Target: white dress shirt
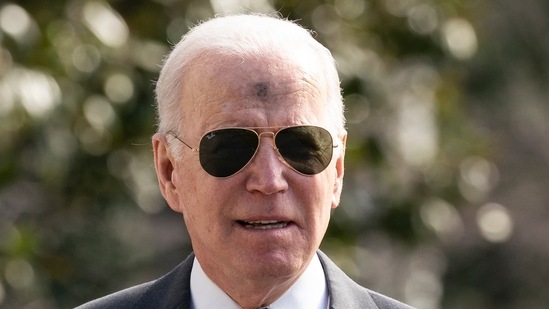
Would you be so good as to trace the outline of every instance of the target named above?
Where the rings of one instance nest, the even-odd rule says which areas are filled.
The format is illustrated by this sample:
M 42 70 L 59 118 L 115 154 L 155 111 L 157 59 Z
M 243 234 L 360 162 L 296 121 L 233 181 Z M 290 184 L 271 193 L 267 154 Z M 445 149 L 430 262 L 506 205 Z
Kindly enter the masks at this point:
M 329 300 L 324 271 L 316 253 L 312 260 L 305 271 L 297 281 L 278 299 L 267 307 L 270 309 L 285 309 L 289 308 L 316 309 L 324 309 L 328 308 Z M 241 307 L 216 285 L 204 272 L 197 259 L 195 258 L 191 273 L 190 285 L 191 293 L 191 308 L 196 309 L 224 308 L 225 309 L 241 309 Z

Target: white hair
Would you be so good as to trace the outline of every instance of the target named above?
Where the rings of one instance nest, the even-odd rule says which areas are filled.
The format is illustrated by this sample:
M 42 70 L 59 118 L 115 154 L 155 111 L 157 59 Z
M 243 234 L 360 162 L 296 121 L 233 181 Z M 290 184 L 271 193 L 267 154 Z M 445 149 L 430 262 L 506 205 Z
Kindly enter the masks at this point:
M 181 127 L 181 120 L 180 107 L 182 103 L 181 92 L 184 74 L 197 57 L 213 51 L 218 54 L 239 55 L 283 55 L 296 50 L 307 52 L 306 57 L 320 60 L 313 65 L 319 69 L 326 83 L 324 91 L 327 97 L 327 111 L 333 121 L 334 129 L 338 131 L 344 128 L 345 123 L 339 77 L 336 68 L 335 61 L 328 49 L 315 40 L 310 32 L 294 22 L 271 16 L 253 14 L 248 15 L 231 15 L 213 18 L 194 27 L 175 45 L 172 51 L 165 60 L 156 85 L 156 96 L 158 116 L 158 131 L 165 133 L 172 130 L 177 132 Z

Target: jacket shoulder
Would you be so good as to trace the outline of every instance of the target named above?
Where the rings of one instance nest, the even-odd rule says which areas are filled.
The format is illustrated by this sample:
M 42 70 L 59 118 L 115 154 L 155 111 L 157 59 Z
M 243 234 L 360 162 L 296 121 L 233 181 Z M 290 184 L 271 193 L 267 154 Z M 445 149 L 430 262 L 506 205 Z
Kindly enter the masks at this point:
M 136 305 L 141 297 L 144 295 L 155 282 L 154 280 L 150 282 L 146 283 L 129 288 L 97 299 L 93 300 L 78 307 L 75 309 L 113 309 L 117 308 L 124 309 L 136 308 Z
M 190 275 L 194 259 L 194 255 L 192 254 L 175 268 L 164 276 L 156 280 L 129 288 L 89 302 L 76 309 L 134 309 L 157 308 L 187 308 L 190 304 Z
M 413 308 L 394 299 L 373 291 L 361 286 L 350 278 L 332 261 L 322 252 L 318 250 L 318 255 L 324 268 L 330 297 L 330 309 L 343 308 L 357 308 L 380 309 L 411 309 Z
M 410 306 L 381 294 L 370 290 L 368 290 L 372 298 L 378 307 L 378 308 L 395 309 L 412 309 L 414 308 Z

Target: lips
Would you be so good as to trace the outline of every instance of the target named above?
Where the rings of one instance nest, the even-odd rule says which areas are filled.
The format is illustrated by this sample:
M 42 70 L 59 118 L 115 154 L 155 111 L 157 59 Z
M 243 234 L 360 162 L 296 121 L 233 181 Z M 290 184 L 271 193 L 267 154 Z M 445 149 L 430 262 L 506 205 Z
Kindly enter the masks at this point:
M 278 229 L 286 227 L 289 223 L 288 221 L 266 220 L 262 220 L 258 221 L 238 221 L 239 223 L 240 224 L 246 228 L 252 229 L 265 230 Z

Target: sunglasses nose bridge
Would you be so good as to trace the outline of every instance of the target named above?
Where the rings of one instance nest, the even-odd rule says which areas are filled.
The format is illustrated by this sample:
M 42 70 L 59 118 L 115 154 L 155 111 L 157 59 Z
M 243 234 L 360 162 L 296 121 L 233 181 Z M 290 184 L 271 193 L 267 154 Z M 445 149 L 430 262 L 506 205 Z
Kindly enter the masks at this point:
M 276 140 L 277 132 L 256 132 L 256 133 L 258 137 L 258 145 L 254 155 L 254 157 L 257 155 L 260 150 L 261 146 L 261 141 L 263 136 L 266 135 L 266 137 L 271 137 L 272 141 L 272 148 L 274 151 L 277 157 L 278 157 L 284 161 L 285 161 L 281 154 L 280 153 L 275 141 Z
M 261 140 L 264 135 L 270 135 L 272 137 L 273 143 L 273 148 L 276 149 L 277 149 L 275 141 L 276 133 L 272 132 L 260 132 L 262 133 L 257 133 L 259 142 L 258 145 L 258 149 L 261 144 Z

